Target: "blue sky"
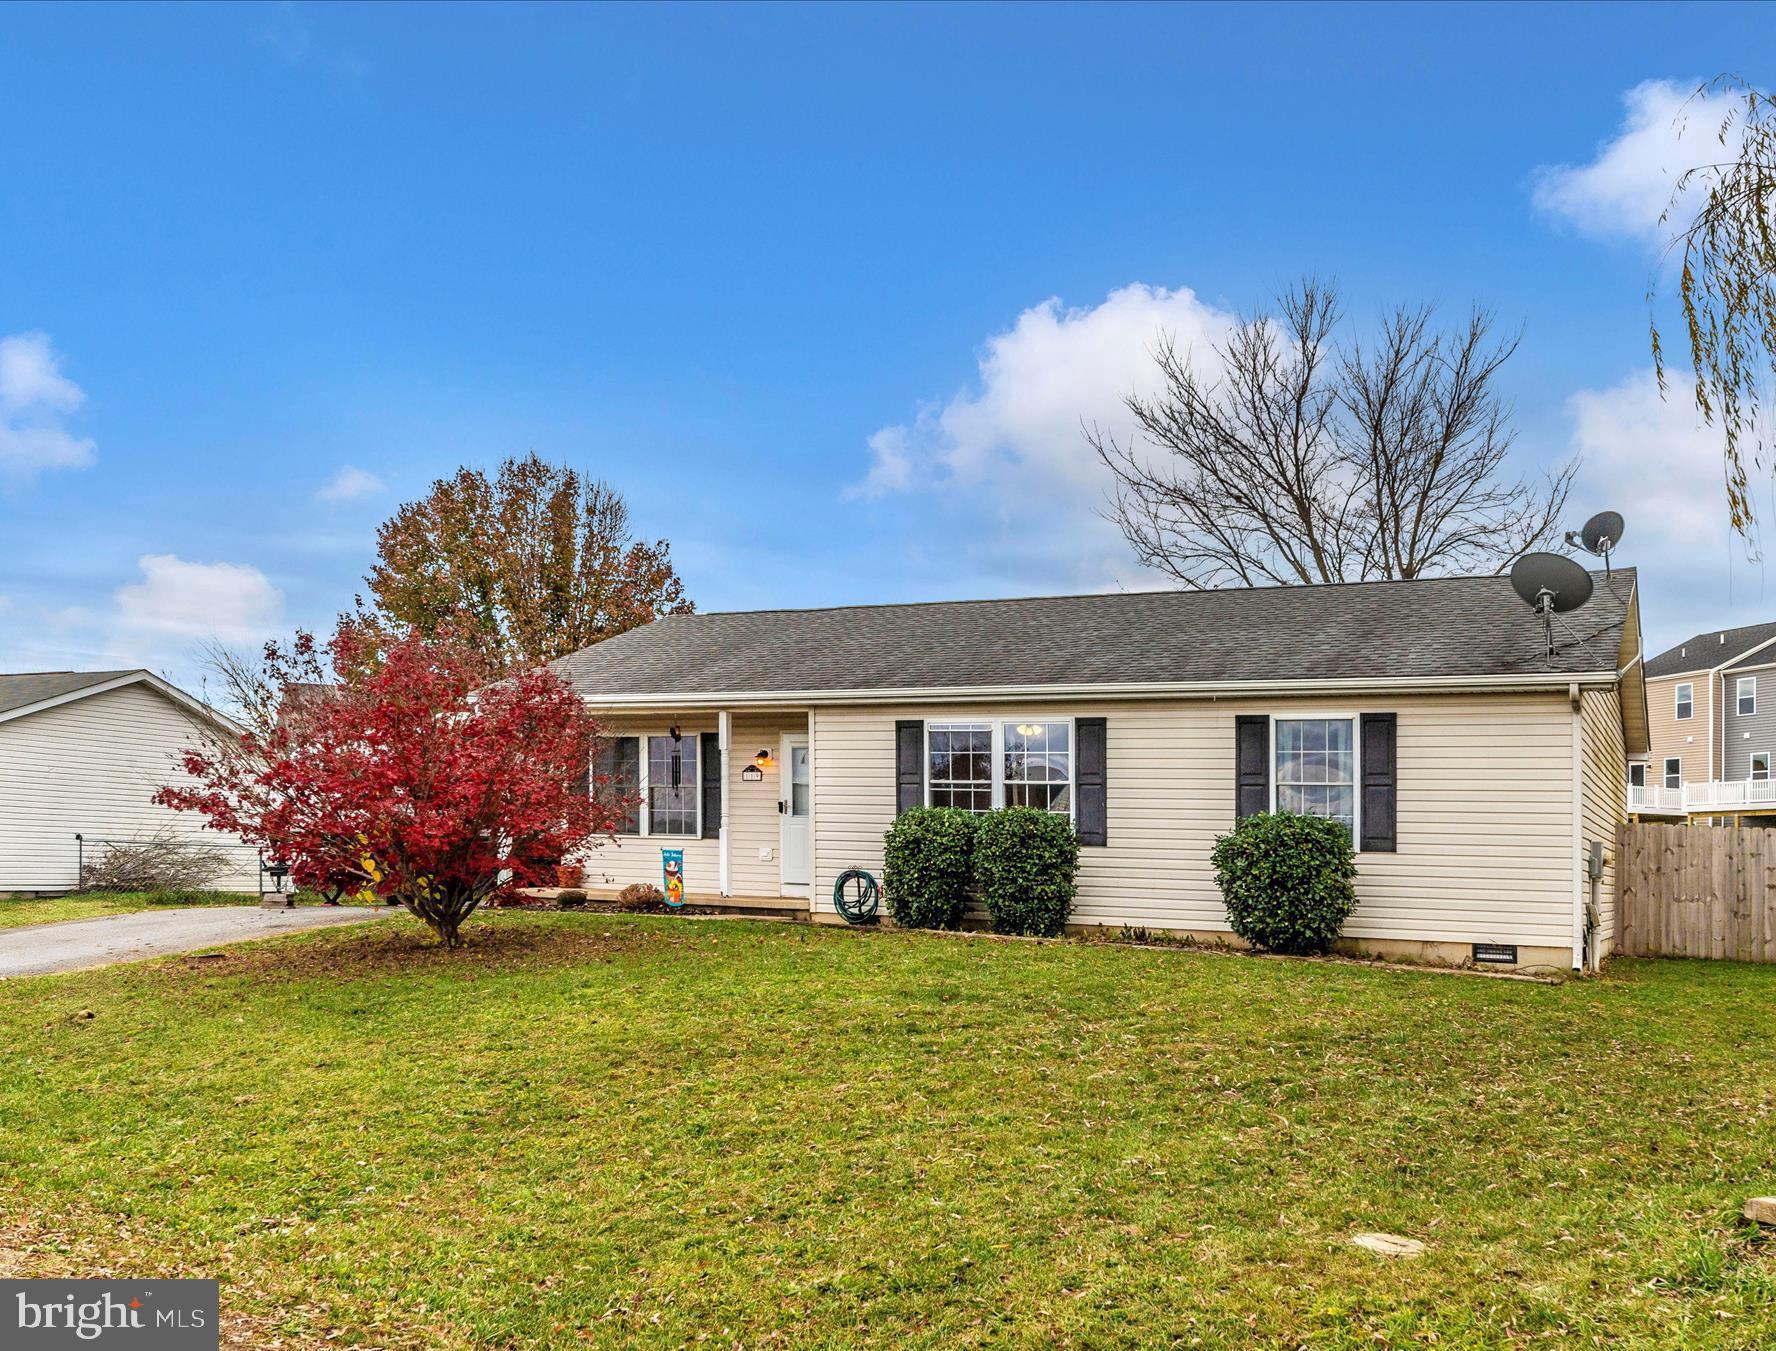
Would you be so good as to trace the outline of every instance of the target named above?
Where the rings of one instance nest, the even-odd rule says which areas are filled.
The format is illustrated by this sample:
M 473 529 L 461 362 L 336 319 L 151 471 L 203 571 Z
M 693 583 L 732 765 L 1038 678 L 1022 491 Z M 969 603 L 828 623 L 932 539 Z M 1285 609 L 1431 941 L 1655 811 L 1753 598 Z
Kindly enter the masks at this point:
M 1727 68 L 1768 86 L 1768 11 L 1754 7 L 500 8 L 494 7 L 0 7 L 0 80 L 12 115 L 0 172 L 0 669 L 144 663 L 191 680 L 196 644 L 331 624 L 371 561 L 376 523 L 440 474 L 532 449 L 605 477 L 627 494 L 642 532 L 669 537 L 694 599 L 709 609 L 1151 586 L 1092 510 L 1102 487 L 1076 429 L 1146 377 L 1145 348 L 1162 326 L 1199 342 L 1305 270 L 1339 279 L 1356 329 L 1390 301 L 1485 302 L 1526 336 L 1507 372 L 1525 468 L 1584 452 L 1581 514 L 1607 504 L 1627 511 L 1653 649 L 1702 625 L 1770 619 L 1776 591 L 1725 531 L 1713 439 L 1648 392 L 1645 289 L 1661 274 L 1648 209 L 1680 149 L 1671 117 L 1682 88 Z

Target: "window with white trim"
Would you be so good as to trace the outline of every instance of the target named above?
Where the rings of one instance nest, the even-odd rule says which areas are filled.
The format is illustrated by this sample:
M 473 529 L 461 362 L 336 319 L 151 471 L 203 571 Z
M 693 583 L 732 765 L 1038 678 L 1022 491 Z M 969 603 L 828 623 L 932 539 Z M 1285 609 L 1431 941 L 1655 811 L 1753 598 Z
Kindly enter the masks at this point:
M 1070 816 L 1072 809 L 1072 726 L 1068 720 L 1021 720 L 1001 724 L 1003 798 L 1004 806 L 1026 806 Z
M 1753 752 L 1750 757 L 1749 778 L 1754 781 L 1766 781 L 1770 779 L 1770 752 Z
M 1341 821 L 1354 835 L 1356 764 L 1354 718 L 1298 719 L 1276 718 L 1273 723 L 1275 809 Z
M 700 782 L 698 772 L 698 738 L 695 734 L 679 736 L 651 736 L 647 738 L 646 777 L 644 796 L 647 806 L 647 833 L 651 835 L 696 836 L 700 833 Z
M 1736 713 L 1741 716 L 1748 716 L 1756 713 L 1757 699 L 1757 677 L 1752 675 L 1737 678 L 1735 687 L 1736 699 Z
M 1669 757 L 1664 760 L 1664 786 L 1669 789 L 1676 789 L 1682 787 L 1681 761 L 1680 757 Z
M 931 723 L 926 726 L 928 804 L 937 807 L 956 807 L 983 814 L 993 808 L 993 731 L 991 723 Z
M 1678 684 L 1675 688 L 1675 704 L 1674 715 L 1676 720 L 1689 720 L 1693 715 L 1693 685 L 1687 682 Z

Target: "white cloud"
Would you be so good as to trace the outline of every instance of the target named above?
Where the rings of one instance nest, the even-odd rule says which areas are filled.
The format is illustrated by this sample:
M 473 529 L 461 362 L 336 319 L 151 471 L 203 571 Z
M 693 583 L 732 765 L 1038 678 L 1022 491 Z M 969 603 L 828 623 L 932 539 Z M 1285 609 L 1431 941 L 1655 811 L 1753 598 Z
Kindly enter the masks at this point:
M 941 404 L 922 409 L 913 424 L 883 427 L 869 439 L 873 462 L 867 478 L 852 488 L 852 496 L 880 496 L 954 480 L 962 483 L 1015 482 L 1025 494 L 1039 489 L 1091 495 L 1085 509 L 1095 508 L 1106 480 L 1101 466 L 1083 437 L 1082 426 L 1095 423 L 1123 437 L 1132 423 L 1122 402 L 1131 393 L 1151 393 L 1159 382 L 1151 349 L 1162 334 L 1171 333 L 1181 350 L 1212 361 L 1212 348 L 1229 330 L 1234 317 L 1204 304 L 1189 288 L 1169 290 L 1136 283 L 1116 290 L 1097 307 L 1066 309 L 1054 298 L 1024 311 L 1009 331 L 989 337 L 978 359 L 978 386 Z
M 1697 96 L 1698 81 L 1649 80 L 1624 93 L 1625 115 L 1616 136 L 1600 145 L 1594 160 L 1584 165 L 1544 166 L 1536 171 L 1533 192 L 1534 205 L 1591 235 L 1637 238 L 1662 245 L 1673 232 L 1659 224 L 1680 175 L 1695 165 L 1722 157 L 1718 131 L 1735 101 L 1727 92 Z M 1729 151 L 1737 147 L 1729 135 Z
M 143 555 L 138 561 L 143 580 L 119 587 L 115 594 L 118 622 L 125 632 L 217 639 L 227 642 L 248 642 L 268 635 L 282 617 L 283 595 L 258 568 L 243 564 L 191 562 L 167 555 Z
M 372 472 L 348 465 L 342 467 L 323 485 L 314 494 L 316 500 L 328 502 L 348 501 L 371 494 L 383 492 L 386 488 L 385 483 Z
M 1720 433 L 1704 425 L 1681 389 L 1662 399 L 1652 370 L 1636 372 L 1612 387 L 1577 391 L 1567 401 L 1572 424 L 1571 449 L 1583 458 L 1579 498 L 1623 512 L 1635 557 L 1671 567 L 1703 550 L 1714 563 L 1727 526 Z
M 46 333 L 30 332 L 0 338 L 0 404 L 13 411 L 37 407 L 66 412 L 76 409 L 86 400 L 83 390 L 60 373 L 60 361 Z
M 26 332 L 0 338 L 0 473 L 15 477 L 28 477 L 44 469 L 81 467 L 92 462 L 94 447 L 92 440 L 75 436 L 65 427 L 65 418 L 85 403 L 85 394 L 76 383 L 61 374 L 59 357 L 46 333 Z

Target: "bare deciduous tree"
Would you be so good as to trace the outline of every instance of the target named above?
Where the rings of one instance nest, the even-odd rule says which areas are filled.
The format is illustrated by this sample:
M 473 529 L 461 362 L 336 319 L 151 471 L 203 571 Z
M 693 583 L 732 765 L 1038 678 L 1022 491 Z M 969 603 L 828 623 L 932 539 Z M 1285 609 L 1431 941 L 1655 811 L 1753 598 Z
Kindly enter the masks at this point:
M 1508 409 L 1495 390 L 1497 372 L 1518 346 L 1516 337 L 1495 340 L 1491 315 L 1476 309 L 1463 328 L 1439 333 L 1429 307 L 1400 307 L 1386 315 L 1372 344 L 1334 345 L 1340 316 L 1335 288 L 1309 280 L 1279 296 L 1278 313 L 1243 320 L 1216 350 L 1216 373 L 1202 372 L 1164 336 L 1154 350 L 1164 388 L 1150 399 L 1133 394 L 1126 400 L 1137 434 L 1124 443 L 1098 428 L 1087 429 L 1087 440 L 1116 477 L 1110 516 L 1144 563 L 1190 588 L 1407 578 L 1502 567 L 1555 536 L 1577 465 L 1564 464 L 1539 482 L 1511 475 L 1507 462 L 1512 443 Z
M 1766 446 L 1757 433 L 1767 384 L 1776 378 L 1776 99 L 1734 76 L 1722 76 L 1699 87 L 1694 99 L 1724 91 L 1734 96 L 1733 106 L 1714 130 L 1723 153 L 1718 160 L 1690 167 L 1676 179 L 1661 225 L 1687 219 L 1670 244 L 1680 256 L 1679 293 L 1694 376 L 1693 399 L 1705 421 L 1722 429 L 1725 476 L 1732 527 L 1744 536 L 1753 523 L 1745 442 L 1752 439 L 1751 462 L 1762 468 Z M 1666 362 L 1656 313 L 1651 320 L 1651 346 L 1661 392 L 1666 388 Z

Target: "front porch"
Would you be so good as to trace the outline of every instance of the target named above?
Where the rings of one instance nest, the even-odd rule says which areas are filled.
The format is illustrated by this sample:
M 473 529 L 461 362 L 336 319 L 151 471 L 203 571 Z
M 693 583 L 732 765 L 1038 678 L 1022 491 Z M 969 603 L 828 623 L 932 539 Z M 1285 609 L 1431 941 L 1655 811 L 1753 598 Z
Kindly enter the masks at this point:
M 809 902 L 805 897 L 730 895 L 707 892 L 686 892 L 685 907 L 693 911 L 710 911 L 723 914 L 787 920 L 806 920 L 810 918 Z M 590 904 L 609 905 L 616 903 L 622 888 L 610 886 L 578 887 Z M 557 902 L 563 889 L 554 887 L 522 888 L 522 895 L 544 902 Z
M 588 897 L 613 897 L 625 886 L 639 882 L 663 888 L 663 850 L 679 854 L 687 904 L 717 906 L 735 912 L 809 914 L 814 869 L 814 715 L 808 708 L 732 708 L 683 706 L 592 708 L 606 735 L 594 767 L 600 790 L 628 804 L 615 836 L 581 858 Z

